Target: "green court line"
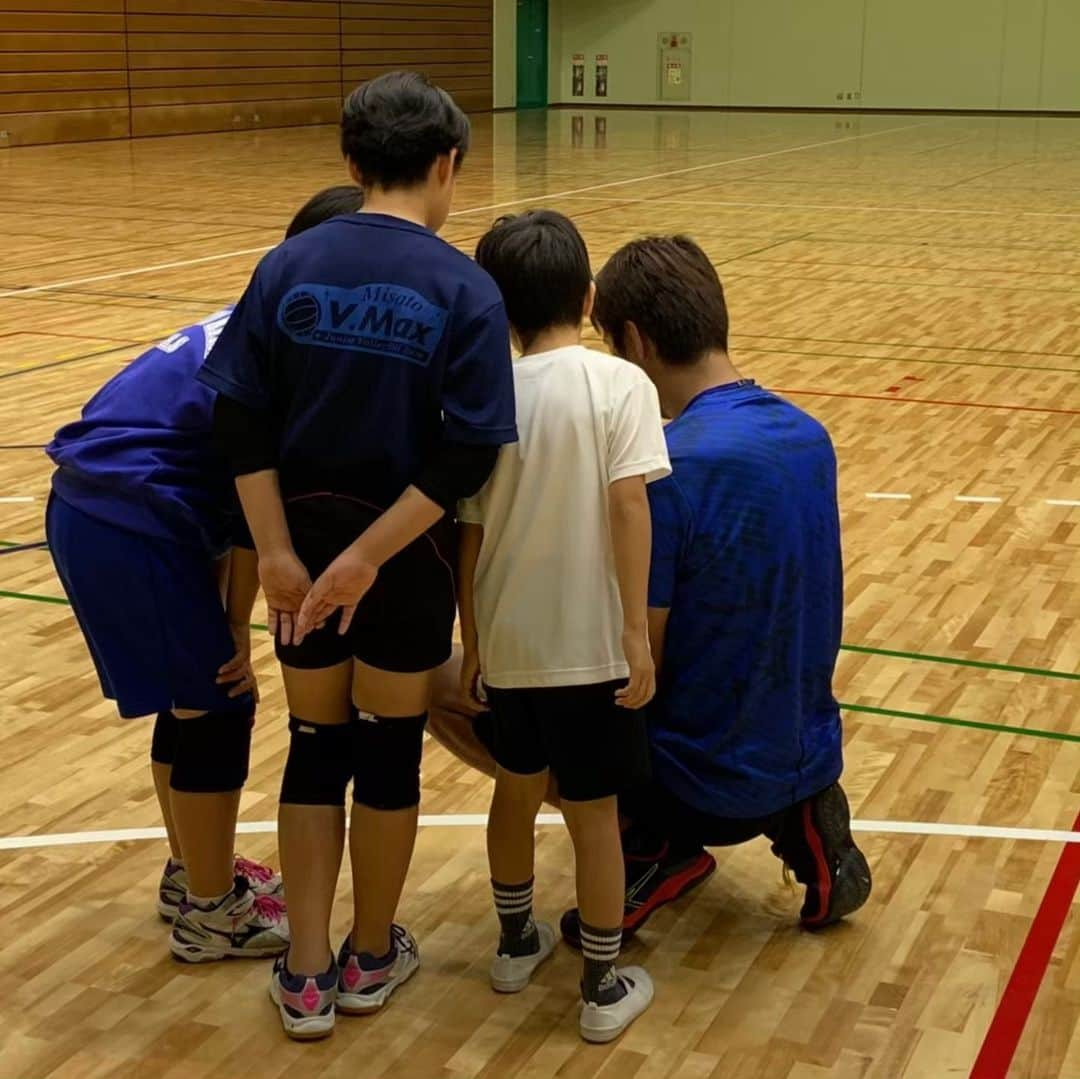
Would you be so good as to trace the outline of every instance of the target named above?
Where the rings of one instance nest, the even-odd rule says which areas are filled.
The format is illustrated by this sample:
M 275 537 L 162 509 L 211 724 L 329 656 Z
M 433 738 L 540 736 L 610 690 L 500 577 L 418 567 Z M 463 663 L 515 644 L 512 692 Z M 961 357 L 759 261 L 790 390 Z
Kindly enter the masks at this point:
M 906 652 L 875 647 L 841 644 L 841 650 L 855 653 L 875 655 L 919 661 L 1031 675 L 1075 681 L 1080 681 L 1080 673 L 1021 666 L 915 652 Z
M 0 540 L 0 547 L 12 547 L 20 545 L 17 541 Z
M 1023 735 L 1067 742 L 1080 742 L 1080 734 L 1075 734 L 1032 728 L 1026 728 L 927 714 L 910 712 L 880 707 L 849 704 L 840 702 L 840 708 L 844 710 L 934 723 L 989 731 L 1014 735 Z
M 0 590 L 0 598 L 18 599 L 58 605 L 70 606 L 69 602 L 66 598 L 24 593 L 2 590 Z

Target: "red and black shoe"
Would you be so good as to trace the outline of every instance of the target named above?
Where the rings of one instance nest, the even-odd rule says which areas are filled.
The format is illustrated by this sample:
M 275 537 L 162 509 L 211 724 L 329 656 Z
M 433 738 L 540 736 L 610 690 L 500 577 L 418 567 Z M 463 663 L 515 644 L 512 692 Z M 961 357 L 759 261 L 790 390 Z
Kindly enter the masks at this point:
M 716 860 L 703 848 L 691 854 L 673 854 L 668 843 L 664 842 L 656 854 L 649 856 L 625 853 L 627 883 L 623 927 L 623 939 L 628 939 L 641 929 L 657 909 L 683 896 L 705 881 L 716 870 Z M 580 949 L 580 918 L 578 908 L 565 911 L 560 923 L 561 934 L 570 946 Z
M 819 929 L 833 924 L 862 907 L 869 897 L 872 887 L 871 871 L 864 855 L 855 844 L 850 828 L 850 812 L 847 797 L 838 783 L 793 808 L 773 844 L 773 853 L 782 858 L 795 874 L 797 880 L 806 886 L 806 897 L 800 915 L 802 925 L 808 929 Z

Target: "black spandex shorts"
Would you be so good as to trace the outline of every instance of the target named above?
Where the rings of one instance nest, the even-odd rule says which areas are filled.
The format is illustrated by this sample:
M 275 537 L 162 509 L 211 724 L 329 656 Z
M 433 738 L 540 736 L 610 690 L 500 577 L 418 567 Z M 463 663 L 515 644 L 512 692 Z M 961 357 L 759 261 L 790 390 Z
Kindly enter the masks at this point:
M 533 689 L 507 689 L 485 688 L 491 712 L 491 746 L 496 762 L 506 771 L 530 776 L 549 768 L 557 781 L 561 798 L 571 801 L 588 801 L 610 796 L 644 781 L 648 774 L 648 748 L 644 712 L 624 710 L 615 704 L 615 691 L 625 685 L 625 680 L 591 685 Z
M 312 632 L 299 646 L 276 644 L 277 657 L 284 665 L 302 669 L 322 669 L 353 658 L 383 671 L 411 674 L 434 669 L 450 658 L 456 605 L 453 566 L 456 560 L 454 524 L 446 518 L 383 565 L 373 586 L 360 602 L 347 634 L 338 635 L 339 616 L 335 614 L 322 629 Z M 294 548 L 313 580 L 383 512 L 381 508 L 353 498 L 321 493 L 287 500 L 286 513 Z

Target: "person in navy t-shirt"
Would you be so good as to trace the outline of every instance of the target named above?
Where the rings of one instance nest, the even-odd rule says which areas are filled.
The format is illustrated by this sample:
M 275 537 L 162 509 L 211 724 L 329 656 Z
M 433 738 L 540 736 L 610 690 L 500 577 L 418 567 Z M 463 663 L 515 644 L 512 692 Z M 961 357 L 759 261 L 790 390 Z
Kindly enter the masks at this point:
M 473 261 L 435 235 L 448 215 L 458 169 L 468 146 L 469 123 L 452 98 L 419 74 L 393 73 L 367 82 L 348 96 L 342 118 L 342 146 L 351 174 L 365 189 L 364 212 L 324 224 L 264 257 L 199 376 L 219 392 L 216 423 L 230 455 L 244 512 L 254 539 L 289 704 L 291 741 L 281 792 L 279 841 L 291 917 L 291 951 L 277 963 L 271 987 L 286 1034 L 303 1039 L 331 1034 L 336 1014 L 376 1010 L 418 967 L 417 943 L 393 919 L 413 848 L 419 800 L 419 767 L 433 673 L 449 656 L 455 611 L 453 506 L 484 485 L 501 446 L 517 439 L 508 325 L 498 288 Z M 354 802 L 350 840 L 354 901 L 354 926 L 335 957 L 328 940 L 330 914 L 344 841 L 344 799 L 351 778 Z
M 631 242 L 614 255 L 598 276 L 594 319 L 614 351 L 639 365 L 656 384 L 669 425 L 666 432 L 673 474 L 649 488 L 654 537 L 649 590 L 650 638 L 660 677 L 649 719 L 653 782 L 648 791 L 630 793 L 620 804 L 629 819 L 626 929 L 637 930 L 655 909 L 699 883 L 716 868 L 705 847 L 738 843 L 763 834 L 807 890 L 801 920 L 810 929 L 830 924 L 863 905 L 870 892 L 870 869 L 851 837 L 848 803 L 838 782 L 843 768 L 841 721 L 831 682 L 841 640 L 843 587 L 835 454 L 827 432 L 813 417 L 740 375 L 728 357 L 728 317 L 721 282 L 703 250 L 686 237 L 657 237 Z M 573 937 L 574 917 L 563 921 Z
M 122 717 L 156 714 L 151 751 L 153 776 L 172 851 L 159 887 L 158 912 L 176 923 L 171 947 L 182 958 L 203 961 L 228 955 L 275 955 L 287 944 L 287 926 L 278 897 L 282 879 L 264 866 L 234 856 L 236 814 L 247 765 L 256 696 L 250 665 L 249 621 L 258 583 L 226 462 L 213 441 L 214 391 L 194 378 L 231 314 L 231 306 L 170 337 L 125 367 L 88 402 L 78 420 L 61 427 L 46 451 L 56 465 L 46 523 L 50 552 L 94 660 L 105 696 L 116 701 Z M 295 235 L 329 217 L 359 210 L 363 193 L 354 185 L 328 189 L 311 199 L 294 218 L 286 235 Z M 194 947 L 177 936 L 201 919 L 229 927 Z

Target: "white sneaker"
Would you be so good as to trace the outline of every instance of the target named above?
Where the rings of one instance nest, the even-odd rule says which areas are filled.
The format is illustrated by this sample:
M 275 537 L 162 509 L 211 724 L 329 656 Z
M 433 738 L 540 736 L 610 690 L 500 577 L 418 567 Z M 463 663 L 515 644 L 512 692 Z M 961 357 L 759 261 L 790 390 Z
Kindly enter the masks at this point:
M 257 896 L 242 877 L 236 877 L 234 889 L 212 908 L 205 910 L 186 901 L 180 905 L 173 927 L 170 942 L 170 950 L 176 958 L 193 963 L 212 961 L 228 957 L 266 958 L 279 955 L 287 950 L 289 945 L 289 930 L 284 901 L 274 896 Z
M 628 992 L 614 1004 L 605 1005 L 583 1002 L 579 1022 L 581 1035 L 588 1043 L 607 1043 L 616 1039 L 651 1005 L 654 995 L 654 986 L 648 973 L 640 967 L 629 967 L 616 972 Z
M 275 961 L 269 992 L 271 1000 L 277 1005 L 284 1031 L 291 1038 L 302 1041 L 324 1038 L 333 1033 L 335 1022 L 335 1005 L 339 972 L 335 964 L 324 974 L 315 977 L 289 974 L 286 969 L 286 958 L 283 954 Z
M 498 993 L 516 993 L 525 989 L 529 983 L 534 972 L 544 961 L 550 957 L 555 947 L 556 938 L 553 926 L 538 921 L 535 925 L 539 941 L 539 947 L 536 953 L 517 957 L 501 954 L 497 955 L 492 964 L 490 975 L 492 988 Z
M 412 935 L 402 926 L 395 924 L 391 926 L 391 937 L 397 951 L 394 961 L 386 967 L 373 971 L 365 970 L 360 966 L 357 954 L 351 950 L 351 937 L 346 937 L 338 956 L 339 975 L 336 1000 L 337 1011 L 349 1015 L 360 1015 L 376 1011 L 384 1005 L 396 989 L 411 977 L 420 966 L 418 947 Z

